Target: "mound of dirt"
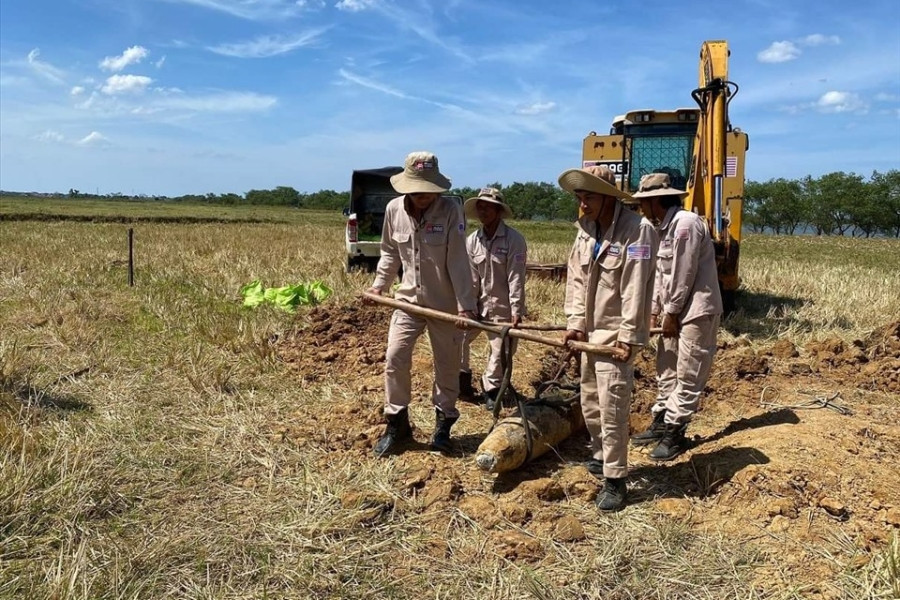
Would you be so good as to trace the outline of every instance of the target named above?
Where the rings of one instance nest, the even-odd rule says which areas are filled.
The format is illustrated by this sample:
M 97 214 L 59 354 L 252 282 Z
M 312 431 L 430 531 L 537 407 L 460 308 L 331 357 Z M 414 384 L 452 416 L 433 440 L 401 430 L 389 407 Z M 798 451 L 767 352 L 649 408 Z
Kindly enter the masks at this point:
M 894 467 L 900 451 L 900 322 L 892 322 L 862 340 L 825 339 L 799 348 L 787 339 L 756 350 L 742 339 L 720 345 L 700 410 L 688 430 L 693 448 L 670 463 L 656 464 L 645 455 L 652 447 L 631 449 L 630 504 L 652 505 L 662 517 L 690 521 L 694 527 L 748 540 L 764 539 L 780 570 L 758 573 L 761 589 L 829 580 L 843 565 L 884 548 L 900 529 L 900 484 Z M 397 500 L 389 510 L 419 512 L 433 518 L 438 533 L 451 507 L 491 531 L 496 552 L 513 560 L 540 561 L 545 553 L 535 534 L 576 546 L 586 538 L 582 522 L 561 510 L 562 502 L 592 503 L 600 484 L 582 464 L 588 457 L 586 432 L 575 435 L 538 460 L 497 478 L 483 474 L 474 463 L 475 450 L 491 426 L 491 417 L 481 406 L 459 403 L 462 416 L 454 431 L 455 454 L 447 457 L 427 451 L 432 425 L 430 405 L 431 363 L 426 344 L 420 343 L 413 363 L 413 414 L 415 444 L 394 460 Z M 305 382 L 344 382 L 353 393 L 335 399 L 327 415 L 299 409 L 295 422 L 273 426 L 273 435 L 290 444 L 315 446 L 357 461 L 375 460 L 370 451 L 381 432 L 384 354 L 391 311 L 378 306 L 322 307 L 310 312 L 295 332 L 279 341 L 278 353 Z M 557 376 L 578 381 L 575 361 L 562 366 L 562 354 L 535 344 L 520 344 L 513 377 L 520 392 Z M 648 347 L 636 358 L 634 396 L 630 421 L 633 431 L 647 427 L 655 394 L 655 353 Z M 374 520 L 387 511 L 383 501 L 366 501 Z M 834 543 L 837 538 L 854 540 L 851 546 Z M 447 550 L 438 543 L 436 556 Z

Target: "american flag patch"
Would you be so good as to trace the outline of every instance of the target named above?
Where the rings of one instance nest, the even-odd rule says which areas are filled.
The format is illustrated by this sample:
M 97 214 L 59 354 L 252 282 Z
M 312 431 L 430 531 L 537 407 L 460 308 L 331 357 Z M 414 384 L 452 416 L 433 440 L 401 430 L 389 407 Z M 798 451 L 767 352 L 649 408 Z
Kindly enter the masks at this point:
M 524 253 L 518 253 L 514 255 L 514 261 L 518 263 L 522 263 L 526 262 L 526 254 Z
M 633 244 L 628 246 L 627 245 L 626 254 L 628 260 L 649 260 L 651 255 L 650 246 L 645 244 Z
M 687 228 L 683 228 L 679 229 L 676 229 L 674 233 L 674 238 L 677 239 L 682 239 L 682 240 L 690 238 L 690 230 Z
M 431 161 L 427 161 L 421 160 L 414 163 L 414 169 L 417 171 L 422 171 L 426 169 L 433 169 L 435 164 Z
M 725 177 L 737 177 L 737 164 L 738 160 L 736 156 L 726 156 L 725 173 Z

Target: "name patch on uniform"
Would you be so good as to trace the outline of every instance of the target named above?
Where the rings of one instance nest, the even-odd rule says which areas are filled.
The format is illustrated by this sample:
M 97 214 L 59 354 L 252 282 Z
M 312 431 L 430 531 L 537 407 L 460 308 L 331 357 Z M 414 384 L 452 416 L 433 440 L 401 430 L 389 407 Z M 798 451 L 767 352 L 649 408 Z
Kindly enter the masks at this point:
M 617 244 L 616 244 L 609 246 L 607 250 L 608 255 L 613 256 L 620 256 L 621 254 L 621 246 Z
M 662 239 L 661 242 L 661 247 L 664 248 L 669 248 L 672 244 L 672 240 L 670 239 Z
M 514 261 L 518 263 L 522 263 L 526 262 L 526 253 L 519 253 L 514 255 Z
M 425 230 L 426 234 L 443 233 L 444 231 L 444 226 L 441 224 L 427 224 Z
M 682 228 L 680 229 L 676 229 L 674 233 L 674 239 L 690 239 L 690 230 L 687 228 Z
M 508 249 L 504 247 L 499 247 L 494 249 L 493 248 L 493 253 L 496 254 L 500 255 L 504 255 L 508 254 Z
M 632 244 L 627 247 L 626 252 L 627 259 L 632 260 L 649 260 L 651 256 L 650 246 L 645 244 Z

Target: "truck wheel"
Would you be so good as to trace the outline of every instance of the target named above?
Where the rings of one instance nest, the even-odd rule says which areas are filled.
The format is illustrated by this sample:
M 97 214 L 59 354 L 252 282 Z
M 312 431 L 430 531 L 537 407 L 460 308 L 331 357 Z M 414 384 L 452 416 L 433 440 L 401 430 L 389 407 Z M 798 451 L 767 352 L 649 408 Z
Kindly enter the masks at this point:
M 363 266 L 359 258 L 355 257 L 348 257 L 347 262 L 346 269 L 348 273 L 360 270 Z

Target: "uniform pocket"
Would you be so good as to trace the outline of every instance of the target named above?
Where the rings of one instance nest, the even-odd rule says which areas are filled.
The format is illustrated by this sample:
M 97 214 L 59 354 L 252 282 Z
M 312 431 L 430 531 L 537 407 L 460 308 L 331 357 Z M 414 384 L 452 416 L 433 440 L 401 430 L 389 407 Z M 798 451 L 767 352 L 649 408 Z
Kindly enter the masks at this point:
M 605 287 L 611 289 L 616 289 L 620 273 L 624 258 L 621 254 L 617 255 L 612 255 L 608 253 L 600 259 L 600 274 L 599 283 Z

